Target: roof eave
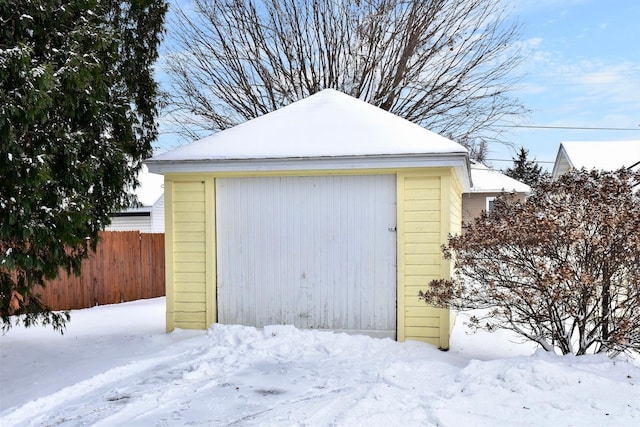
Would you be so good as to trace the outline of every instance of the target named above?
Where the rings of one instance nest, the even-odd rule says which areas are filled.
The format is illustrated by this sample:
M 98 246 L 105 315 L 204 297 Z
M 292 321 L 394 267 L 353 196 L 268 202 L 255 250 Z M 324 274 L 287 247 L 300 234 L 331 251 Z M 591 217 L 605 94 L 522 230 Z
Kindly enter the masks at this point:
M 468 192 L 473 194 L 494 193 L 510 193 L 527 194 L 531 193 L 531 189 L 526 190 L 513 188 L 509 189 L 502 188 L 498 189 L 494 188 L 490 189 L 485 188 L 479 189 L 470 188 L 472 189 Z
M 408 168 L 441 167 L 454 167 L 464 193 L 468 192 L 471 185 L 467 152 L 451 152 L 449 153 L 362 155 L 346 156 L 314 157 L 239 159 L 204 159 L 182 160 L 158 160 L 150 159 L 145 162 L 151 172 L 162 174 L 197 173 L 263 172 L 276 171 L 333 170 L 395 169 Z

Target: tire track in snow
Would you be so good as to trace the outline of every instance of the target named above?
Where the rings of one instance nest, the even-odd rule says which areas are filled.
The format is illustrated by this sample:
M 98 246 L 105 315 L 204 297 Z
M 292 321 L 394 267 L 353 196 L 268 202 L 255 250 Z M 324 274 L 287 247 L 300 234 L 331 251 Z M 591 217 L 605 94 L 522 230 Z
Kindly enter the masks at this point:
M 62 389 L 52 394 L 36 399 L 9 412 L 0 419 L 0 425 L 45 425 L 50 426 L 67 424 L 81 418 L 97 421 L 111 408 L 116 408 L 132 398 L 126 391 L 126 387 L 115 388 L 122 391 L 114 391 L 114 385 L 148 371 L 155 371 L 159 366 L 168 365 L 173 361 L 182 359 L 194 351 L 192 350 L 170 355 L 151 358 L 131 363 L 111 369 L 88 379 Z M 87 407 L 86 403 L 89 399 L 93 404 Z M 92 399 L 87 396 L 99 394 Z
M 418 381 L 414 369 L 419 370 L 419 365 L 413 365 L 406 372 L 401 369 L 406 363 L 397 364 L 407 350 L 395 354 L 391 360 L 384 351 L 396 343 L 370 342 L 368 338 L 348 337 L 349 341 L 363 341 L 357 352 L 349 351 L 342 346 L 332 344 L 347 338 L 325 334 L 309 334 L 283 328 L 267 331 L 228 326 L 211 329 L 207 336 L 185 344 L 192 347 L 172 348 L 147 359 L 118 367 L 16 409 L 7 415 L 8 425 L 144 425 L 315 425 L 353 424 L 360 415 L 370 426 L 389 417 L 389 410 L 410 412 L 412 416 L 424 418 L 421 396 L 408 402 L 402 396 L 413 381 Z

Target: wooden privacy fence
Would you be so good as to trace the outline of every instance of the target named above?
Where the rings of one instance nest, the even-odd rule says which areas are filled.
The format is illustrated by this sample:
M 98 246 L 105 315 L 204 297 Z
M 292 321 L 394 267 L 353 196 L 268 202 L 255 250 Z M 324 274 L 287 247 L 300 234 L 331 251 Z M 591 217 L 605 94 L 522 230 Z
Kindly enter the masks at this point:
M 44 303 L 54 310 L 81 309 L 98 305 L 111 304 L 165 295 L 164 252 L 164 233 L 140 233 L 136 231 L 115 232 L 109 231 L 102 233 L 95 253 L 83 262 L 80 276 L 68 275 L 63 271 L 58 279 L 48 282 L 45 288 L 35 291 L 42 295 Z

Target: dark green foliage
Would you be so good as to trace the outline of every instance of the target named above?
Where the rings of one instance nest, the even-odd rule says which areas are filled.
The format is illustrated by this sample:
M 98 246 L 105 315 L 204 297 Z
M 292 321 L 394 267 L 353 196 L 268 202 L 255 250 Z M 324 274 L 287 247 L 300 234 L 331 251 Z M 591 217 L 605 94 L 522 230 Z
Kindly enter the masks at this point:
M 528 159 L 528 151 L 523 147 L 521 147 L 519 152 L 517 158 L 513 158 L 513 167 L 506 169 L 504 173 L 508 176 L 532 187 L 537 186 L 541 178 L 544 174 L 542 169 L 536 161 Z
M 156 59 L 167 4 L 162 0 L 137 0 L 126 2 L 114 0 L 0 0 L 0 311 L 4 329 L 10 328 L 10 315 L 23 314 L 22 321 L 27 326 L 36 322 L 51 323 L 55 329 L 63 329 L 67 314 L 51 313 L 34 294 L 34 287 L 57 276 L 60 268 L 77 273 L 81 262 L 97 244 L 99 231 L 107 225 L 111 213 L 127 206 L 132 202 L 124 189 L 136 186 L 136 175 L 142 160 L 151 154 L 151 143 L 157 136 L 156 115 L 157 85 L 153 78 L 151 66 Z

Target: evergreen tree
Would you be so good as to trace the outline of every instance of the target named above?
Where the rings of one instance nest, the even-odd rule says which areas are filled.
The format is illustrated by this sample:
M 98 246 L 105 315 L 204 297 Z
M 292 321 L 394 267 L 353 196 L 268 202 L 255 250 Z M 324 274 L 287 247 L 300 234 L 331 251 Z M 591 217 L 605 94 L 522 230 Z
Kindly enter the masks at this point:
M 520 181 L 532 187 L 537 186 L 543 174 L 542 169 L 536 161 L 528 159 L 528 151 L 523 147 L 521 147 L 519 152 L 517 158 L 512 158 L 513 162 L 513 167 L 505 170 L 504 172 L 507 176 Z
M 137 186 L 136 175 L 142 160 L 151 154 L 151 143 L 157 136 L 157 84 L 154 80 L 151 67 L 156 59 L 167 6 L 164 0 L 0 0 L 0 312 L 5 330 L 11 327 L 11 315 L 21 314 L 25 326 L 41 322 L 62 331 L 68 317 L 68 313 L 54 313 L 44 307 L 36 292 L 37 286 L 57 276 L 60 268 L 77 273 L 83 260 L 97 244 L 99 231 L 109 222 L 110 214 L 131 204 L 125 188 Z

